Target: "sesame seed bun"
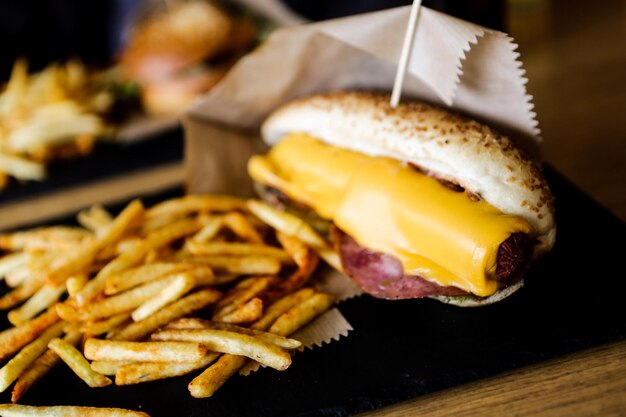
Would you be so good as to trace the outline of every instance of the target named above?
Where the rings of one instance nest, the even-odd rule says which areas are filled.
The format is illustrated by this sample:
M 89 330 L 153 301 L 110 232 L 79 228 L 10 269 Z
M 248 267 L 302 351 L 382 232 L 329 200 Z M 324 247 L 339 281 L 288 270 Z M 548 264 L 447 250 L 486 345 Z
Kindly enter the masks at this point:
M 537 165 L 514 146 L 512 141 L 485 125 L 426 103 L 405 100 L 396 109 L 390 108 L 388 95 L 360 92 L 339 92 L 313 96 L 291 102 L 275 111 L 262 126 L 262 135 L 268 144 L 273 145 L 290 132 L 306 133 L 332 145 L 369 155 L 390 157 L 413 165 L 429 175 L 461 186 L 468 192 L 484 200 L 505 213 L 521 217 L 531 224 L 537 244 L 533 248 L 534 260 L 554 246 L 556 231 L 552 194 Z

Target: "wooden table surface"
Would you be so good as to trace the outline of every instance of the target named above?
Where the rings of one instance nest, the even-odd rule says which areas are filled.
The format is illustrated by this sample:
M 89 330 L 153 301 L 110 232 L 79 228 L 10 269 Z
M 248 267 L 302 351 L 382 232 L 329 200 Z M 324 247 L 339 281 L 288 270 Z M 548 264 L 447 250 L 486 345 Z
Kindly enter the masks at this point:
M 529 80 L 528 89 L 533 94 L 544 143 L 546 160 L 591 196 L 626 222 L 626 89 L 626 1 L 599 2 L 554 0 L 514 0 L 509 14 L 511 33 L 518 41 Z M 367 416 L 532 416 L 626 416 L 626 340 L 581 352 L 484 380 L 425 396 L 362 415 Z

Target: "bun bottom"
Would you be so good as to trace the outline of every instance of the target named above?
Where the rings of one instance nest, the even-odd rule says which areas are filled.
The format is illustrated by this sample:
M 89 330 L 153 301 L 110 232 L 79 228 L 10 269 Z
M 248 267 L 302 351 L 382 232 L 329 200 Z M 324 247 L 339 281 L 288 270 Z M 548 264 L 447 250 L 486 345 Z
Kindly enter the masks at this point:
M 485 297 L 478 297 L 472 294 L 457 296 L 436 296 L 428 297 L 438 301 L 460 307 L 480 307 L 496 303 L 508 297 L 524 286 L 524 280 L 522 279 L 515 283 L 499 290 L 491 296 Z

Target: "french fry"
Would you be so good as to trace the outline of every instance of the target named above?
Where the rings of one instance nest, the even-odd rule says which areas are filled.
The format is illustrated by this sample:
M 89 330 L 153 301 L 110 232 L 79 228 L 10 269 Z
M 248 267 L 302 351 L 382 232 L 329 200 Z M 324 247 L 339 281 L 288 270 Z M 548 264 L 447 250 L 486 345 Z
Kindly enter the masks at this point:
M 28 85 L 28 69 L 27 60 L 20 58 L 15 61 L 10 77 L 3 94 L 3 98 L 6 102 L 5 106 L 8 108 L 21 108 L 22 104 Z
M 190 269 L 195 266 L 183 263 L 153 263 L 132 268 L 119 274 L 112 275 L 107 278 L 104 291 L 106 295 L 111 295 L 129 289 L 138 285 L 158 279 L 170 274 L 182 272 Z
M 78 323 L 87 318 L 78 311 L 73 299 L 69 299 L 64 302 L 55 304 L 54 308 L 59 317 L 63 320 L 72 323 Z
M 281 267 L 280 261 L 275 258 L 266 256 L 253 256 L 239 257 L 217 256 L 190 257 L 187 261 L 191 263 L 207 265 L 211 267 L 215 270 L 223 271 L 229 274 L 250 275 L 265 275 L 276 274 L 280 271 Z
M 194 272 L 194 276 L 196 279 L 198 287 L 209 286 L 217 286 L 230 283 L 240 278 L 240 274 L 228 274 L 222 273 L 218 275 L 214 275 L 213 278 L 210 278 L 205 275 L 201 275 L 199 278 Z
M 100 205 L 97 204 L 92 206 L 88 209 L 80 211 L 77 216 L 78 223 L 86 229 L 94 232 L 111 223 L 113 220 L 112 216 Z
M 74 141 L 71 145 L 71 148 L 73 151 L 70 157 L 84 156 L 92 152 L 95 146 L 96 139 L 95 135 L 91 134 L 82 134 L 75 137 Z
M 236 373 L 245 365 L 247 358 L 243 356 L 230 355 L 226 354 L 219 357 L 217 361 L 196 377 L 189 383 L 188 388 L 191 395 L 195 398 L 204 398 L 211 397 L 230 377 Z
M 300 304 L 294 306 L 275 320 L 268 332 L 283 336 L 288 336 L 305 325 L 325 311 L 329 309 L 333 305 L 334 301 L 333 297 L 324 293 L 317 293 L 304 301 Z
M 9 312 L 8 315 L 8 319 L 15 327 L 29 320 L 34 317 L 42 311 L 47 309 L 61 297 L 65 292 L 66 288 L 62 286 L 56 288 L 49 285 L 44 285 L 34 294 L 20 307 Z
M 200 228 L 200 224 L 194 219 L 185 219 L 170 225 L 164 228 L 151 233 L 145 240 L 130 251 L 124 253 L 117 257 L 100 270 L 96 277 L 87 283 L 83 289 L 76 295 L 76 299 L 79 305 L 83 305 L 97 296 L 103 291 L 108 277 L 114 274 L 130 268 L 134 266 L 151 250 L 162 246 L 193 233 Z
M 207 347 L 200 343 L 184 341 L 164 342 L 143 342 L 117 341 L 94 339 L 89 339 L 85 342 L 84 349 L 85 357 L 91 360 L 106 361 L 158 362 L 176 362 L 174 363 L 197 362 L 207 353 Z
M 291 236 L 295 236 L 313 248 L 328 248 L 327 243 L 306 223 L 299 218 L 291 214 L 274 208 L 258 200 L 247 200 L 247 208 L 255 215 L 263 221 L 277 230 Z
M 40 181 L 44 179 L 46 175 L 46 171 L 44 165 L 21 157 L 0 152 L 0 169 L 1 171 L 21 180 L 35 180 Z
M 58 286 L 63 285 L 68 278 L 85 273 L 90 272 L 93 268 L 93 263 L 98 250 L 98 242 L 92 237 L 83 240 L 80 246 L 74 248 L 65 255 L 60 256 L 47 265 L 43 265 L 45 268 L 45 278 L 47 283 L 54 286 Z
M 259 298 L 256 297 L 251 299 L 243 304 L 237 306 L 234 310 L 221 314 L 214 319 L 218 320 L 222 322 L 237 324 L 248 324 L 259 320 L 263 314 L 263 301 Z
M 306 240 L 307 231 L 297 230 L 292 234 L 275 230 L 280 246 L 265 245 L 262 238 L 275 236 L 262 216 L 246 211 L 246 203 L 240 199 L 218 196 L 188 196 L 146 209 L 136 200 L 114 218 L 99 206 L 83 211 L 77 216 L 85 228 L 52 227 L 0 235 L 0 251 L 5 246 L 14 252 L 0 259 L 0 278 L 18 284 L 10 293 L 0 298 L 0 305 L 13 306 L 24 301 L 23 305 L 9 312 L 9 320 L 18 326 L 0 334 L 0 361 L 21 350 L 4 372 L 16 382 L 12 397 L 15 402 L 59 361 L 66 361 L 79 376 L 92 386 L 103 386 L 113 383 L 105 375 L 115 375 L 116 385 L 127 385 L 177 376 L 205 368 L 189 385 L 190 392 L 197 397 L 208 397 L 233 374 L 245 366 L 267 366 L 283 370 L 291 364 L 290 350 L 300 348 L 301 342 L 285 337 L 329 307 L 333 300 L 308 288 L 296 290 L 307 282 L 319 259 L 317 252 L 334 252 L 325 244 L 313 248 Z M 183 318 L 212 304 L 213 321 Z M 33 346 L 43 346 L 42 355 L 21 366 L 15 366 Z M 45 333 L 50 326 L 64 328 L 67 334 L 62 342 Z M 234 282 L 226 296 L 211 287 Z M 83 352 L 68 346 L 81 341 Z M 63 302 L 57 302 L 66 290 L 70 296 Z M 30 319 L 53 303 L 57 303 L 38 317 Z M 49 340 L 49 351 L 45 349 L 44 338 Z M 290 223 L 279 215 L 279 222 Z M 54 77 L 52 69 L 46 77 Z M 72 141 L 68 146 L 78 149 Z M 292 271 L 288 276 L 278 273 Z
M 284 249 L 299 267 L 302 267 L 308 264 L 310 255 L 310 250 L 307 244 L 302 241 L 296 237 L 288 235 L 280 231 L 275 234 L 278 240 Z
M 78 244 L 85 238 L 89 236 L 88 232 L 80 228 L 63 226 L 56 226 L 52 227 L 45 227 L 32 230 L 0 235 L 0 248 L 14 251 L 19 250 L 52 250 L 60 248 L 66 248 Z
M 245 202 L 239 198 L 228 196 L 210 195 L 191 195 L 183 197 L 169 200 L 156 205 L 147 211 L 147 219 L 163 216 L 171 216 L 175 215 L 184 216 L 196 212 L 221 212 L 235 210 L 240 210 L 245 208 Z
M 170 284 L 174 277 L 149 283 L 136 287 L 132 289 L 104 299 L 88 304 L 82 309 L 78 310 L 79 317 L 83 320 L 95 320 L 113 316 L 136 308 L 154 297 Z
M 277 258 L 282 262 L 289 263 L 293 259 L 282 249 L 266 245 L 235 242 L 221 242 L 199 243 L 193 240 L 187 240 L 186 248 L 192 255 L 209 256 L 221 255 L 232 256 L 268 256 Z
M 223 224 L 236 234 L 243 240 L 248 242 L 261 244 L 263 243 L 263 239 L 247 218 L 242 214 L 238 212 L 230 212 L 230 213 L 223 215 Z
M 193 313 L 217 301 L 221 295 L 219 291 L 211 289 L 205 289 L 191 294 L 165 307 L 143 320 L 136 322 L 130 324 L 112 336 L 112 340 L 138 340 L 144 338 L 155 330 L 173 320 Z
M 162 248 L 150 250 L 145 256 L 144 261 L 146 264 L 150 264 L 166 258 L 174 252 L 171 248 L 167 247 L 162 247 Z
M 85 239 L 81 245 L 76 249 L 70 252 L 65 256 L 60 258 L 52 264 L 45 280 L 50 284 L 56 286 L 60 285 L 65 282 L 65 280 L 71 276 L 81 272 L 88 267 L 95 257 L 98 250 L 97 240 L 93 239 Z
M 68 154 L 72 156 L 92 149 L 94 137 L 102 133 L 104 128 L 101 118 L 87 101 L 91 101 L 94 95 L 108 94 L 103 90 L 103 83 L 98 84 L 85 75 L 81 78 L 76 70 L 71 70 L 71 75 L 53 63 L 41 72 L 29 76 L 26 65 L 19 60 L 14 67 L 13 75 L 7 84 L 7 88 L 0 92 L 0 124 L 2 128 L 2 135 L 0 157 L 0 177 L 11 175 L 19 179 L 42 179 L 45 175 L 44 163 L 56 158 L 63 158 Z M 90 82 L 75 82 L 82 79 Z
M 206 223 L 201 230 L 196 233 L 190 240 L 200 243 L 204 243 L 211 240 L 218 234 L 220 230 L 224 225 L 223 220 L 221 216 L 215 216 L 208 219 Z
M 25 253 L 14 253 L 0 257 L 0 280 L 13 272 L 17 269 L 27 265 L 28 261 L 28 255 Z
M 20 375 L 23 371 L 37 359 L 41 354 L 45 352 L 49 341 L 63 333 L 64 322 L 54 324 L 35 340 L 26 346 L 13 358 L 0 369 L 0 392 L 4 392 Z
M 60 75 L 58 64 L 53 63 L 39 73 L 32 76 L 32 84 L 28 85 L 28 90 L 32 90 L 26 92 L 26 97 L 23 97 L 24 106 L 28 104 L 33 106 L 58 102 L 58 101 L 62 101 L 66 98 L 62 90 Z
M 141 283 L 171 278 L 171 277 L 182 273 L 188 274 L 194 278 L 198 287 L 207 286 L 215 286 L 229 283 L 238 277 L 237 275 L 227 274 L 214 275 L 212 268 L 207 265 L 201 265 L 190 263 L 167 264 L 156 263 L 157 266 L 166 266 L 175 265 L 168 274 L 161 275 L 161 271 L 151 275 L 150 268 L 146 268 L 153 265 L 145 265 L 139 268 L 131 274 L 121 274 L 119 279 L 114 279 L 109 289 L 109 292 L 116 293 L 123 289 L 125 290 Z M 144 274 L 139 274 L 140 270 L 146 271 Z M 112 278 L 119 276 L 113 276 Z
M 70 100 L 60 100 L 40 107 L 29 116 L 28 122 L 12 130 L 7 136 L 5 144 L 10 151 L 20 153 L 33 153 L 43 148 L 53 148 L 73 141 L 76 136 L 83 135 L 99 135 L 103 130 L 102 122 L 99 117 L 92 114 L 84 113 L 77 103 Z
M 0 414 L 4 417 L 151 417 L 147 414 L 142 412 L 133 411 L 117 408 L 103 408 L 72 406 L 43 406 L 39 407 L 13 404 L 0 404 Z
M 49 327 L 59 320 L 59 317 L 54 309 L 49 309 L 48 311 L 33 319 L 16 327 L 5 330 L 0 333 L 0 361 L 2 361 L 15 352 L 33 340 Z
M 207 353 L 203 358 L 196 362 L 186 363 L 160 363 L 156 362 L 150 363 L 139 363 L 120 366 L 115 375 L 115 385 L 129 385 L 180 376 L 188 374 L 196 370 L 205 368 L 215 361 L 219 357 L 219 353 Z
M 18 378 L 15 383 L 12 393 L 11 401 L 15 403 L 33 386 L 55 366 L 60 362 L 59 356 L 53 351 L 48 349 L 45 353 L 35 360 Z M 75 331 L 71 331 L 64 336 L 63 340 L 72 345 L 76 345 L 81 340 L 81 334 Z
M 149 215 L 143 223 L 141 227 L 141 234 L 146 235 L 150 233 L 161 229 L 186 218 L 191 214 L 197 215 L 196 219 L 203 225 L 209 222 L 210 218 L 207 213 L 203 212 L 201 213 L 187 212 L 184 210 L 179 211 L 174 211 L 170 213 L 163 212 L 163 213 L 152 216 Z M 189 198 L 194 196 L 188 196 L 183 198 Z M 179 208 L 183 208 L 179 204 Z
M 92 370 L 103 375 L 110 376 L 115 376 L 119 369 L 124 366 L 129 365 L 135 363 L 130 361 L 111 361 L 105 360 L 107 361 L 92 361 L 90 365 L 91 365 Z
M 0 191 L 6 188 L 8 185 L 10 181 L 10 177 L 8 173 L 0 171 Z
M 109 224 L 105 228 L 101 229 L 95 239 L 83 244 L 79 250 L 64 259 L 50 271 L 47 278 L 48 282 L 54 285 L 59 285 L 65 281 L 70 276 L 79 272 L 92 262 L 100 249 L 112 244 L 121 238 L 124 233 L 130 228 L 134 226 L 143 216 L 143 206 L 138 200 L 134 200 Z M 79 301 L 86 298 L 81 294 L 89 294 L 93 298 L 104 284 L 104 278 L 98 279 L 99 274 L 95 278 L 86 284 L 85 286 L 76 296 Z
M 233 375 L 245 366 L 247 359 L 243 356 L 224 354 L 218 360 L 190 382 L 188 389 L 193 397 L 198 398 L 205 398 L 210 397 Z M 309 288 L 305 288 L 293 293 L 289 294 L 274 302 L 266 311 L 262 319 L 252 325 L 250 329 L 263 330 L 267 330 L 276 319 L 295 306 L 304 301 L 312 297 L 315 293 L 313 289 Z
M 5 277 L 5 282 L 7 286 L 11 288 L 15 288 L 27 281 L 34 278 L 34 276 L 27 265 L 24 265 L 17 268 Z
M 71 298 L 80 291 L 84 286 L 88 280 L 88 276 L 85 274 L 80 274 L 69 277 L 66 282 L 66 288 L 68 293 Z
M 73 346 L 69 343 L 60 339 L 54 339 L 49 342 L 48 347 L 58 355 L 70 368 L 78 376 L 88 385 L 91 387 L 102 387 L 110 385 L 113 382 L 108 378 L 92 370 L 89 363 L 81 353 Z
M 188 330 L 164 330 L 156 333 L 151 336 L 152 340 L 173 340 L 200 343 L 212 351 L 232 354 L 234 355 L 245 356 L 262 364 L 278 370 L 285 370 L 291 363 L 291 357 L 289 353 L 273 344 L 246 334 L 223 330 L 209 329 L 190 329 Z
M 63 256 L 64 251 L 59 252 L 58 250 L 30 250 L 26 249 L 30 255 L 27 267 L 30 272 L 32 277 L 40 277 L 45 275 L 45 274 L 58 259 Z M 70 247 L 65 250 L 74 250 L 77 247 Z M 89 240 L 89 237 L 85 238 Z
M 200 329 L 211 328 L 209 323 L 219 323 L 208 320 L 199 318 L 191 317 L 186 317 L 178 319 L 172 321 L 163 327 L 164 330 L 169 330 L 192 329 Z
M 274 302 L 266 309 L 262 318 L 251 326 L 252 329 L 263 330 L 267 330 L 276 320 L 279 317 L 293 307 L 302 303 L 314 295 L 316 291 L 311 288 L 303 288 L 293 293 L 289 294 Z
M 161 216 L 150 218 L 143 222 L 141 226 L 141 234 L 147 234 L 153 232 L 170 224 L 180 220 L 186 217 L 185 215 L 164 215 Z
M 301 298 L 301 295 L 299 297 L 290 297 L 295 294 L 291 294 L 272 305 L 276 308 L 270 315 L 266 315 L 266 322 L 261 321 L 254 323 L 260 327 L 266 328 L 279 311 L 285 312 L 279 316 L 279 320 L 275 320 L 276 327 L 271 326 L 270 331 L 274 331 L 277 335 L 281 334 L 286 336 L 294 333 L 327 310 L 332 304 L 332 297 L 327 294 L 313 294 L 306 296 L 302 303 L 293 303 L 294 298 Z M 240 374 L 247 375 L 258 368 L 259 363 L 249 362 L 240 369 Z M 302 294 L 306 290 L 311 289 L 304 289 L 299 291 Z
M 219 322 L 196 318 L 184 318 L 175 321 L 165 326 L 164 330 L 180 330 L 209 329 L 230 331 L 252 336 L 285 349 L 298 349 L 302 344 L 298 341 L 294 339 L 290 339 L 267 332 L 239 326 L 227 323 Z
M 225 274 L 215 275 L 211 267 L 204 265 L 194 265 L 193 269 L 188 271 L 194 278 L 198 287 L 207 286 L 213 286 L 222 285 L 231 282 L 239 276 L 232 274 Z
M 59 146 L 48 148 L 45 150 L 50 151 L 52 159 L 71 159 L 86 155 L 92 151 L 95 145 L 96 139 L 94 135 L 86 134 L 83 134 L 76 136 L 72 142 L 67 142 Z
M 17 287 L 0 298 L 0 309 L 9 309 L 23 302 L 36 293 L 44 284 L 44 280 L 37 277 L 32 277 L 23 282 Z
M 316 253 L 306 245 L 301 253 L 297 254 L 299 266 L 288 278 L 282 281 L 275 286 L 264 293 L 262 297 L 265 302 L 270 302 L 301 287 L 307 283 L 318 265 L 319 259 Z
M 190 273 L 182 273 L 172 278 L 171 282 L 156 295 L 145 302 L 134 311 L 131 316 L 134 321 L 139 321 L 144 319 L 166 305 L 178 299 L 192 289 L 193 289 L 196 284 L 195 278 Z
M 91 322 L 84 323 L 80 328 L 81 332 L 95 336 L 101 335 L 110 332 L 114 330 L 122 324 L 130 320 L 130 313 L 121 313 L 99 321 Z
M 343 266 L 339 255 L 336 251 L 328 249 L 316 249 L 318 255 L 330 266 L 337 271 L 343 271 Z
M 213 316 L 214 320 L 221 320 L 221 317 L 232 312 L 240 306 L 246 303 L 263 291 L 277 282 L 277 278 L 270 276 L 268 277 L 259 277 L 249 278 L 239 283 L 226 294 L 217 304 Z
M 123 253 L 133 250 L 136 246 L 140 244 L 142 240 L 137 237 L 124 237 L 114 245 L 112 245 L 102 248 L 98 253 L 96 257 L 96 261 L 107 263 Z
M 333 302 L 333 297 L 327 294 L 318 293 L 316 294 L 306 294 L 305 291 L 312 289 L 308 288 L 295 293 L 290 294 L 272 305 L 275 308 L 261 320 L 254 324 L 260 328 L 267 328 L 269 323 L 275 322 L 268 330 L 273 334 L 285 336 L 291 335 L 320 315 L 331 307 Z M 258 368 L 258 363 L 249 362 L 241 368 L 240 374 L 246 375 Z M 281 310 L 283 313 L 275 320 L 273 320 Z M 297 299 L 301 299 L 300 302 L 293 302 Z
M 65 63 L 65 86 L 73 93 L 77 93 L 77 91 L 84 87 L 87 82 L 87 75 L 85 67 L 80 60 L 72 59 Z
M 120 240 L 115 246 L 110 248 L 111 254 L 105 254 L 102 256 L 108 255 L 107 259 L 112 257 L 117 256 L 125 252 L 134 250 L 136 247 L 142 243 L 142 238 L 135 236 L 130 236 L 132 237 L 127 237 Z
M 142 203 L 138 200 L 134 200 L 126 206 L 118 216 L 109 223 L 96 231 L 96 238 L 100 249 L 113 244 L 118 241 L 129 230 L 136 226 L 143 219 L 144 213 L 144 208 Z

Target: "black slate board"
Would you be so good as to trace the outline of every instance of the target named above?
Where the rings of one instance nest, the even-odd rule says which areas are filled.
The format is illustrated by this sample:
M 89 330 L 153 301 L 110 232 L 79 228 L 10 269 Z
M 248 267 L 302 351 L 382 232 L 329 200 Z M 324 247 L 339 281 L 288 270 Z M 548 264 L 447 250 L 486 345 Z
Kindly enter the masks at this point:
M 64 404 L 125 407 L 149 412 L 152 417 L 169 416 L 347 416 L 486 377 L 596 345 L 623 339 L 626 334 L 626 310 L 617 284 L 623 277 L 622 259 L 626 251 L 624 240 L 625 225 L 553 171 L 545 172 L 557 199 L 558 239 L 554 251 L 533 268 L 523 289 L 499 304 L 477 309 L 462 309 L 441 304 L 432 300 L 383 301 L 364 296 L 341 303 L 338 307 L 355 329 L 348 337 L 323 347 L 297 354 L 291 367 L 282 373 L 271 370 L 262 370 L 248 377 L 233 377 L 210 399 L 197 400 L 190 397 L 186 387 L 191 378 L 184 377 L 129 387 L 90 389 L 63 366 L 58 367 L 23 398 L 25 403 L 40 405 Z M 9 394 L 0 395 L 0 402 L 8 401 Z
M 132 143 L 110 142 L 97 142 L 93 152 L 83 157 L 72 160 L 52 163 L 47 167 L 48 175 L 44 182 L 30 181 L 20 183 L 13 180 L 7 188 L 0 191 L 0 205 L 52 193 L 97 180 L 103 180 L 108 178 L 183 160 L 183 137 L 182 128 L 178 126 L 165 130 Z

